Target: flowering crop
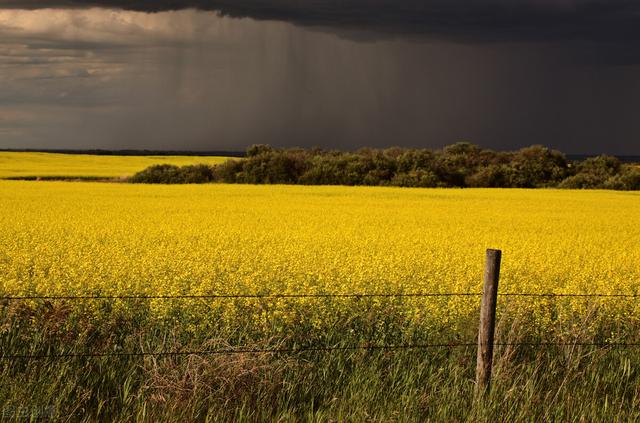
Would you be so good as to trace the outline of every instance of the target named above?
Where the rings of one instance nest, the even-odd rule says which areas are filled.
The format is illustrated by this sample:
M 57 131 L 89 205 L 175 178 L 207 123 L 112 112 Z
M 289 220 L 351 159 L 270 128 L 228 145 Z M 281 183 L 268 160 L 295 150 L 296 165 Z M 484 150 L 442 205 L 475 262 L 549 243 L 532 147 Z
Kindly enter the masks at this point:
M 150 166 L 161 164 L 171 164 L 180 166 L 200 164 L 218 164 L 225 161 L 227 157 L 207 156 L 129 156 L 95 155 L 79 155 L 44 153 L 0 152 L 0 178 L 51 177 L 96 177 L 115 178 L 129 176 Z
M 480 292 L 485 248 L 501 248 L 504 253 L 499 292 L 562 293 L 638 293 L 640 286 L 640 194 L 599 191 L 469 189 L 464 190 L 337 187 L 210 185 L 186 186 L 156 186 L 86 183 L 1 181 L 0 190 L 0 293 L 7 295 L 246 294 Z M 319 329 L 339 316 L 346 316 L 359 305 L 355 301 L 306 299 L 262 301 L 259 308 L 250 305 L 252 300 L 212 301 L 207 306 L 234 318 L 251 311 L 257 321 L 294 323 L 304 318 Z M 477 310 L 478 298 L 455 297 L 442 299 L 371 299 L 362 310 L 393 310 L 411 321 L 427 317 L 453 327 Z M 551 309 L 549 299 L 505 298 L 498 305 L 545 328 L 568 312 L 585 316 L 593 311 L 584 299 L 559 300 L 564 307 Z M 637 300 L 621 301 L 603 300 L 597 316 L 629 321 L 640 318 Z M 175 313 L 175 302 L 160 300 L 151 302 L 150 307 L 159 317 Z M 180 311 L 186 321 L 204 316 L 192 302 Z

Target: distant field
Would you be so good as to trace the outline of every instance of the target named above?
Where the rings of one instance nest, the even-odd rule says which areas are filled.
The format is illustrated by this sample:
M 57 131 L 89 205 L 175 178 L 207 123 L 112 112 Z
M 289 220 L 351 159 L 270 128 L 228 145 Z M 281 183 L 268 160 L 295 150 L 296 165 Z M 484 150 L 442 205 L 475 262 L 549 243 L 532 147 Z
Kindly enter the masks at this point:
M 19 152 L 0 152 L 0 178 L 47 177 L 98 177 L 113 178 L 129 176 L 152 165 L 159 164 L 189 165 L 194 164 L 217 164 L 225 161 L 228 157 L 206 156 L 109 156 Z

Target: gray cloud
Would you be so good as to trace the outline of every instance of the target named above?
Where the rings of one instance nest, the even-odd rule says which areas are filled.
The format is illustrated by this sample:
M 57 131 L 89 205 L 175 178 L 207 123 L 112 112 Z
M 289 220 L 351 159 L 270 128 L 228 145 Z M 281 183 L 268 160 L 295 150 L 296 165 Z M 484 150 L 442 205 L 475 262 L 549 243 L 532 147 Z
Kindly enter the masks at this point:
M 301 25 L 331 28 L 338 30 L 359 29 L 379 33 L 410 35 L 427 34 L 477 41 L 580 39 L 601 41 L 640 40 L 640 3 L 635 0 L 241 0 L 0 0 L 0 7 L 11 8 L 76 7 L 104 7 L 151 12 L 192 8 L 215 11 L 227 16 L 286 21 Z
M 13 2 L 19 6 L 31 5 L 34 11 L 0 9 L 0 147 L 207 149 L 242 149 L 254 142 L 265 142 L 282 146 L 318 146 L 342 148 L 398 145 L 433 148 L 465 139 L 492 148 L 515 148 L 539 142 L 573 153 L 639 153 L 640 122 L 633 113 L 640 108 L 640 68 L 633 40 L 618 40 L 600 30 L 578 37 L 567 23 L 558 31 L 531 31 L 544 21 L 538 18 L 525 26 L 512 11 L 509 26 L 490 25 L 500 14 L 469 17 L 475 24 L 463 25 L 465 15 L 451 5 L 461 5 L 463 0 L 442 2 L 442 19 L 430 34 L 404 32 L 392 22 L 407 21 L 406 14 L 382 18 L 375 25 L 366 20 L 347 24 L 347 19 L 328 18 L 345 12 L 328 10 L 324 19 L 286 18 L 304 26 L 270 20 L 233 19 L 195 10 L 153 13 L 91 9 L 36 10 L 37 2 Z M 75 7 L 89 2 L 41 2 Z M 276 16 L 272 12 L 250 15 L 263 18 Z M 564 2 L 562 6 L 571 12 L 574 2 Z M 614 22 L 614 17 L 600 17 L 601 22 Z M 140 8 L 143 3 L 126 3 Z

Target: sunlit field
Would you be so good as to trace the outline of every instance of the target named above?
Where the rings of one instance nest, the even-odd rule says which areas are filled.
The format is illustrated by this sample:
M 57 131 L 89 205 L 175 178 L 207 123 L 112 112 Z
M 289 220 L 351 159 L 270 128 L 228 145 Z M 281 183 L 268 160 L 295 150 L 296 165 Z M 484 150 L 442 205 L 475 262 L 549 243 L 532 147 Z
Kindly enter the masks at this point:
M 536 190 L 440 190 L 346 187 L 241 186 L 221 185 L 189 186 L 141 186 L 100 184 L 5 182 L 0 183 L 0 244 L 4 246 L 0 272 L 0 288 L 4 293 L 24 295 L 213 294 L 375 293 L 480 292 L 484 249 L 491 247 L 505 251 L 500 292 L 567 293 L 637 293 L 640 287 L 640 194 L 631 193 Z M 467 299 L 450 299 L 437 310 L 426 304 L 415 305 L 411 312 L 445 320 L 475 304 Z M 165 306 L 157 303 L 158 313 Z
M 66 154 L 48 153 L 0 152 L 0 178 L 68 177 L 87 178 L 117 178 L 129 176 L 150 166 L 160 164 L 171 164 L 181 166 L 197 164 L 216 164 L 224 162 L 227 158 L 215 156 L 123 156 Z
M 500 293 L 570 293 L 635 294 L 640 293 L 640 193 L 628 192 L 551 190 L 449 189 L 219 185 L 157 186 L 121 184 L 0 181 L 0 292 L 3 296 L 132 295 L 480 293 L 485 248 L 504 250 Z M 532 401 L 543 401 L 550 386 L 554 388 L 553 408 L 541 408 L 536 417 L 566 419 L 577 406 L 587 418 L 610 418 L 621 415 L 600 407 L 603 388 L 616 397 L 617 412 L 629 418 L 640 404 L 632 392 L 638 372 L 626 369 L 630 351 L 594 351 L 559 347 L 554 350 L 499 349 L 493 399 L 485 408 L 471 408 L 474 349 L 323 353 L 291 357 L 273 354 L 158 359 L 129 357 L 67 360 L 42 367 L 33 362 L 25 368 L 5 365 L 3 379 L 33 381 L 4 391 L 5 400 L 36 392 L 43 396 L 42 386 L 88 364 L 99 376 L 74 381 L 85 389 L 112 392 L 119 399 L 99 415 L 128 420 L 119 412 L 149 403 L 159 406 L 144 417 L 183 407 L 183 419 L 257 419 L 307 415 L 299 406 L 315 398 L 327 418 L 366 418 L 368 409 L 373 420 L 387 421 L 400 412 L 417 419 L 433 418 L 478 421 L 496 414 L 524 418 Z M 479 296 L 418 298 L 300 298 L 56 300 L 3 301 L 3 353 L 72 353 L 189 350 L 207 348 L 323 346 L 474 342 L 478 316 Z M 499 297 L 498 306 L 498 342 L 636 342 L 640 339 L 638 299 L 632 298 Z M 95 397 L 79 397 L 73 387 L 56 400 L 60 410 L 95 404 Z M 376 395 L 390 385 L 399 391 L 382 401 Z M 123 377 L 136 387 L 135 395 L 120 390 Z M 570 402 L 578 386 L 590 401 Z M 542 384 L 544 390 L 527 393 L 528 384 Z M 589 377 L 602 378 L 595 386 L 583 382 Z M 184 381 L 198 369 L 201 379 Z M 428 386 L 441 386 L 425 397 Z M 541 365 L 554 372 L 538 374 Z

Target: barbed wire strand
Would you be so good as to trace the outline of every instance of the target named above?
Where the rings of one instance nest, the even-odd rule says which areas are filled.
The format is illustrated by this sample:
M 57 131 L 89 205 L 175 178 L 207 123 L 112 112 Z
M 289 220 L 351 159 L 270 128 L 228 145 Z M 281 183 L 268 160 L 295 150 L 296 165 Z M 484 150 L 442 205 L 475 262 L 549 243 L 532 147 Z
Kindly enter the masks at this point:
M 416 293 L 382 294 L 369 293 L 359 294 L 355 293 L 347 294 L 222 294 L 200 295 L 106 295 L 64 296 L 6 296 L 0 297 L 0 300 L 14 301 L 27 300 L 89 300 L 112 299 L 232 299 L 236 298 L 257 299 L 305 298 L 361 298 L 378 297 L 382 298 L 401 297 L 440 297 L 463 296 L 478 296 L 483 295 L 480 293 L 462 292 L 460 293 Z
M 323 298 L 382 298 L 425 297 L 470 297 L 481 296 L 483 293 L 469 292 L 448 292 L 446 293 L 391 293 L 387 294 L 365 293 L 359 294 L 355 293 L 345 294 L 220 294 L 198 295 L 85 295 L 73 296 L 69 295 L 59 296 L 37 295 L 19 296 L 1 296 L 0 301 L 54 300 L 96 300 L 119 299 L 210 299 L 268 299 Z M 607 294 L 593 293 L 589 294 L 583 293 L 578 294 L 570 293 L 498 293 L 498 296 L 509 297 L 571 297 L 594 298 L 640 298 L 640 294 Z
M 261 353 L 270 354 L 314 352 L 348 351 L 363 350 L 393 350 L 416 349 L 445 348 L 459 348 L 476 347 L 478 343 L 440 343 L 438 344 L 416 344 L 382 345 L 331 346 L 321 346 L 290 348 L 246 348 L 188 351 L 135 352 L 82 353 L 15 355 L 1 355 L 0 360 L 17 360 L 24 359 L 28 360 L 45 359 L 84 358 L 117 357 L 173 356 L 208 355 L 260 354 Z M 625 348 L 640 347 L 640 343 L 592 342 L 534 342 L 530 343 L 524 342 L 507 343 L 497 342 L 494 346 L 538 347 L 545 346 L 584 346 L 621 349 Z
M 544 346 L 583 346 L 606 347 L 622 348 L 633 347 L 640 347 L 640 343 L 607 342 L 524 342 L 506 343 L 496 342 L 493 346 L 531 346 L 535 347 Z
M 639 298 L 640 294 L 604 294 L 596 293 L 588 294 L 560 293 L 498 293 L 498 296 L 517 297 L 589 297 L 630 298 Z
M 0 355 L 0 360 L 27 359 L 103 357 L 157 356 L 213 355 L 238 354 L 273 353 L 290 353 L 340 351 L 359 350 L 391 350 L 414 349 L 441 348 L 455 348 L 476 346 L 476 343 L 443 343 L 439 344 L 410 344 L 388 345 L 366 345 L 344 346 L 318 346 L 291 348 L 247 348 L 189 351 L 144 352 L 120 352 L 98 353 L 74 353 L 52 354 L 18 355 Z

